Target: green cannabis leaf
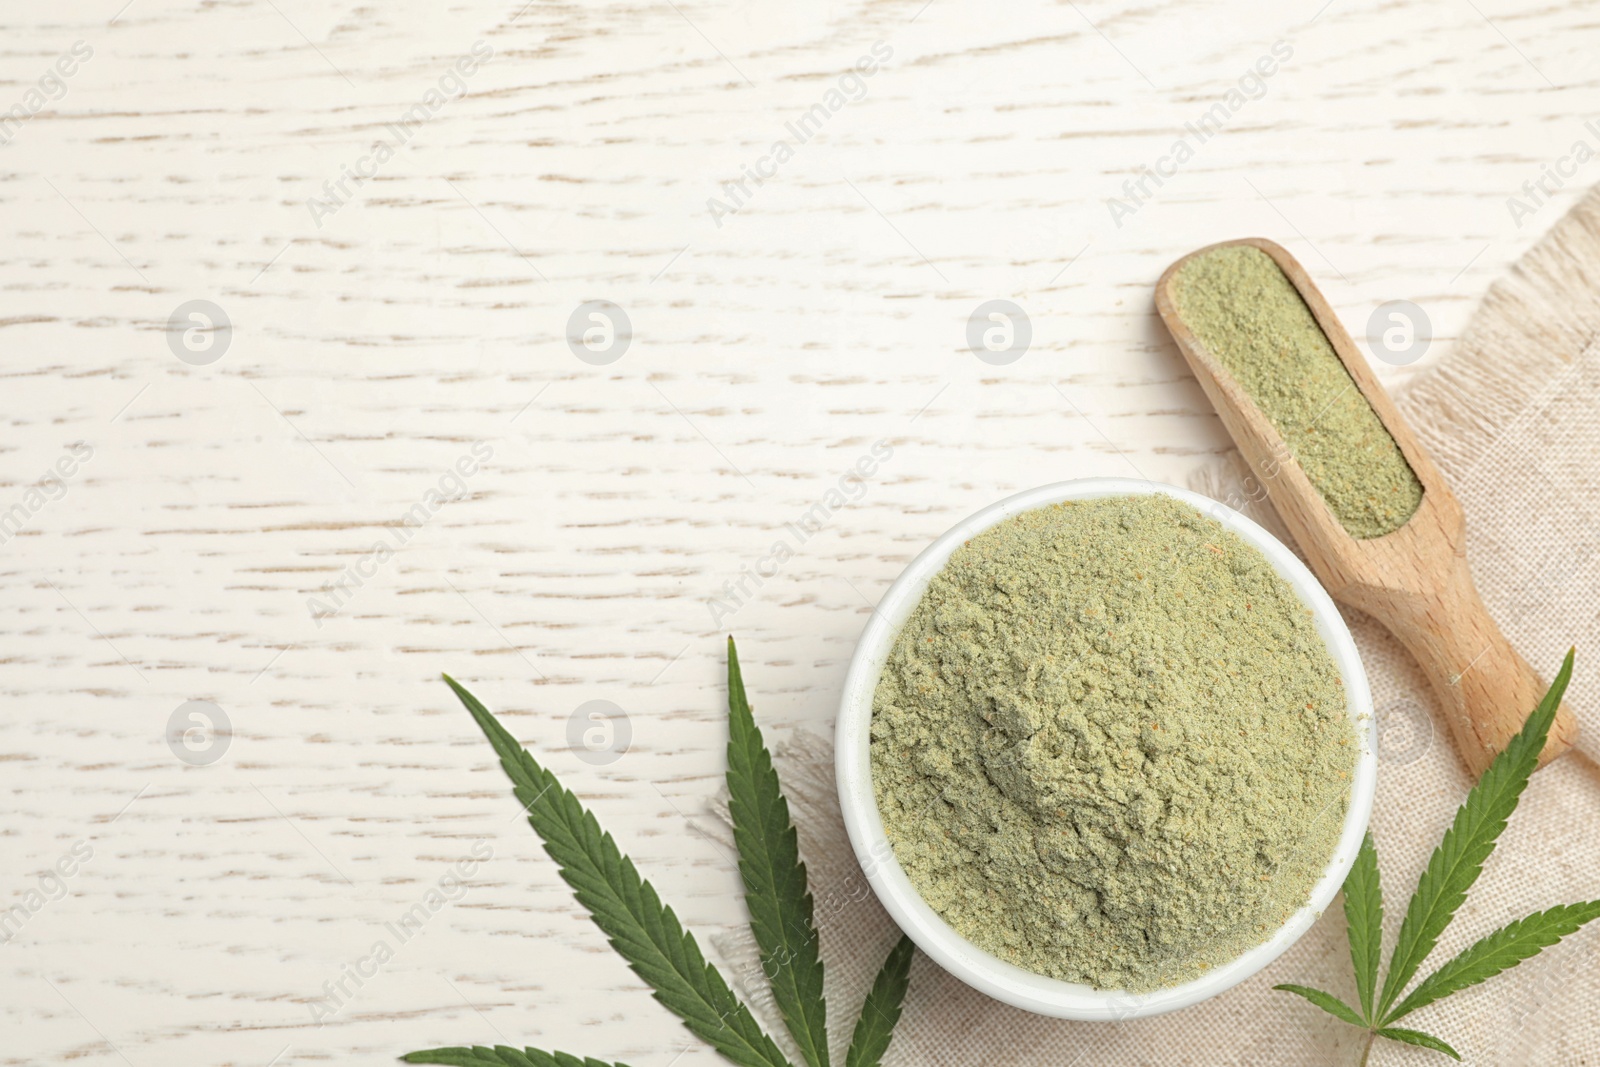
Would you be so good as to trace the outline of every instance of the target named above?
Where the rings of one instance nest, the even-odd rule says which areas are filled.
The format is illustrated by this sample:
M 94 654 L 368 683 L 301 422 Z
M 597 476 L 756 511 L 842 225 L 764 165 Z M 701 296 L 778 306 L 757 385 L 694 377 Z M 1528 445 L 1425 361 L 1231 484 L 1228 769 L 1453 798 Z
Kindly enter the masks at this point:
M 910 938 L 902 935 L 883 965 L 865 999 L 853 1033 L 846 1059 L 846 1067 L 878 1067 L 882 1056 L 889 1046 L 893 1029 L 898 1021 L 909 978 L 909 969 L 914 947 Z
M 1482 938 L 1422 982 L 1389 1014 L 1388 1020 L 1396 1020 L 1457 990 L 1482 982 L 1561 940 L 1600 915 L 1600 900 L 1575 904 L 1558 906 L 1514 922 Z
M 1383 908 L 1377 856 L 1372 836 L 1369 832 L 1365 835 L 1355 862 L 1345 882 L 1344 906 L 1347 923 L 1347 933 L 1358 992 L 1362 1018 L 1371 1018 L 1373 1014 L 1373 998 L 1381 959 Z
M 791 1067 L 787 1059 L 699 949 L 698 944 L 587 809 L 523 748 L 478 699 L 446 674 L 445 679 L 495 749 L 532 826 L 566 882 L 614 948 L 684 1025 L 738 1067 Z M 753 933 L 779 1010 L 808 1067 L 829 1067 L 826 1011 L 813 905 L 786 799 L 748 703 L 734 645 L 730 638 L 728 781 L 731 815 Z M 904 937 L 893 949 L 865 1001 L 847 1058 L 847 1067 L 876 1067 L 890 1041 L 908 983 L 913 944 Z M 564 1053 L 496 1046 L 440 1048 L 409 1053 L 403 1061 L 459 1067 L 626 1067 Z
M 1392 1025 L 1411 1012 L 1459 990 L 1484 981 L 1551 946 L 1600 915 L 1600 901 L 1562 905 L 1519 919 L 1479 940 L 1422 981 L 1396 1006 L 1397 1002 L 1462 904 L 1526 789 L 1571 676 L 1574 656 L 1570 650 L 1558 675 L 1521 730 L 1491 764 L 1469 794 L 1427 865 L 1407 908 L 1382 988 L 1374 1003 L 1381 938 L 1383 906 L 1376 850 L 1369 833 L 1343 886 L 1347 930 L 1361 1010 L 1357 1012 L 1327 992 L 1287 983 L 1273 988 L 1295 993 L 1340 1019 L 1367 1030 L 1370 1034 L 1436 1050 L 1459 1060 L 1461 1056 L 1440 1038 Z
M 1274 989 L 1296 993 L 1335 1017 L 1358 1027 L 1367 1026 L 1364 1016 L 1356 1012 L 1335 996 L 1319 989 L 1293 984 L 1284 983 L 1274 986 Z
M 775 1002 L 808 1067 L 830 1067 L 823 969 L 819 956 L 812 897 L 807 889 L 806 869 L 799 859 L 797 837 L 777 776 L 746 697 L 735 647 L 730 637 L 728 647 L 729 732 L 727 781 L 730 794 L 729 808 L 751 922 L 764 973 L 769 977 Z
M 610 835 L 602 831 L 593 815 L 519 744 L 471 693 L 447 676 L 446 680 L 494 747 L 531 824 L 577 898 L 636 974 L 654 989 L 656 999 L 681 1018 L 686 1026 L 729 1060 L 744 1067 L 788 1067 L 786 1059 L 730 989 L 718 971 L 705 960 L 693 935 L 683 930 L 672 910 L 661 902 L 654 888 L 639 876 L 631 861 L 623 856 Z
M 628 1067 L 621 1063 L 611 1064 L 590 1058 L 582 1058 L 559 1052 L 552 1053 L 530 1048 L 519 1051 L 506 1046 L 493 1047 L 450 1048 L 411 1053 L 403 1058 L 404 1062 L 451 1065 L 455 1067 Z
M 1415 974 L 1466 897 L 1520 799 L 1534 768 L 1571 673 L 1570 654 L 1552 687 L 1523 728 L 1491 764 L 1468 796 L 1431 857 L 1408 906 L 1384 983 L 1378 1014 L 1386 1013 Z
M 1455 1049 L 1441 1039 L 1419 1031 L 1393 1027 L 1382 1027 L 1375 1031 L 1376 1035 L 1441 1052 L 1458 1061 L 1462 1058 Z

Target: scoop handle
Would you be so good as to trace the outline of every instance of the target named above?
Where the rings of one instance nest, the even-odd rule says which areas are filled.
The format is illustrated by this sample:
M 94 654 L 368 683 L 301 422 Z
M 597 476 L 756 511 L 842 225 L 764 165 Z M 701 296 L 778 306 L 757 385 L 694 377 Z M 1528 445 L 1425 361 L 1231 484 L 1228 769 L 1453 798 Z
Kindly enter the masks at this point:
M 1457 555 L 1453 565 L 1427 594 L 1346 597 L 1383 622 L 1415 658 L 1436 694 L 1458 750 L 1474 776 L 1480 775 L 1517 732 L 1548 690 L 1532 667 L 1516 652 L 1490 616 L 1474 584 L 1464 556 Z M 1557 711 L 1538 765 L 1542 766 L 1566 751 L 1576 739 L 1577 722 L 1565 702 Z

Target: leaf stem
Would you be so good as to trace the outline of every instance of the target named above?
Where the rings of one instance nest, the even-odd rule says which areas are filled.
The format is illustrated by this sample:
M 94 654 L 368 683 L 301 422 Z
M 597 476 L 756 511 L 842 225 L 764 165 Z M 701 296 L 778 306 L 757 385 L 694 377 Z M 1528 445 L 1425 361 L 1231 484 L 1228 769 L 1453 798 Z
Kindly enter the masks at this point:
M 1375 1031 L 1368 1031 L 1368 1036 L 1366 1045 L 1363 1051 L 1360 1063 L 1360 1067 L 1367 1067 L 1371 1051 L 1377 1035 Z

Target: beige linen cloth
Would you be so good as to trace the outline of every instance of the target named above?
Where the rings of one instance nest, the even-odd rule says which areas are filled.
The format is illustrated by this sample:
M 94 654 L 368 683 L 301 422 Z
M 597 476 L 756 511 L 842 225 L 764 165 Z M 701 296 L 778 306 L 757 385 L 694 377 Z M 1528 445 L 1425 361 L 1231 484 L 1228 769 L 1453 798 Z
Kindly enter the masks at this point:
M 1456 351 L 1397 399 L 1466 508 L 1471 566 L 1484 599 L 1513 643 L 1544 677 L 1550 678 L 1570 644 L 1578 648 L 1569 701 L 1581 722 L 1580 749 L 1538 773 L 1466 904 L 1422 970 L 1423 976 L 1479 937 L 1513 919 L 1554 904 L 1600 898 L 1600 773 L 1588 754 L 1600 754 L 1600 292 L 1600 191 L 1594 191 L 1491 289 Z M 920 954 L 913 965 L 910 993 L 887 1063 L 899 1065 L 1355 1065 L 1361 1057 L 1366 1035 L 1271 985 L 1285 981 L 1318 986 L 1355 1003 L 1342 910 L 1337 900 L 1307 934 L 1264 972 L 1208 1002 L 1163 1017 L 1117 1023 L 1080 1023 L 1043 1018 L 1003 1005 L 965 986 Z M 1434 715 L 1431 693 L 1402 647 L 1370 618 L 1345 613 L 1370 677 L 1383 740 L 1374 822 L 1386 898 L 1386 959 L 1419 871 L 1472 783 Z M 1470 1065 L 1600 1063 L 1600 922 L 1517 968 L 1421 1010 L 1403 1023 L 1450 1041 Z M 846 1043 L 865 988 L 898 932 L 877 903 L 850 849 L 837 808 L 830 739 L 800 735 L 780 749 L 778 763 L 810 870 L 830 994 L 830 1027 L 836 1047 Z M 788 1039 L 772 1006 L 746 930 L 714 939 L 730 979 L 780 1042 Z M 1379 1040 L 1369 1062 L 1380 1066 L 1449 1063 L 1434 1052 Z M 1208 472 L 1198 487 L 1221 499 L 1238 498 L 1242 468 Z M 1288 542 L 1268 503 L 1245 509 Z

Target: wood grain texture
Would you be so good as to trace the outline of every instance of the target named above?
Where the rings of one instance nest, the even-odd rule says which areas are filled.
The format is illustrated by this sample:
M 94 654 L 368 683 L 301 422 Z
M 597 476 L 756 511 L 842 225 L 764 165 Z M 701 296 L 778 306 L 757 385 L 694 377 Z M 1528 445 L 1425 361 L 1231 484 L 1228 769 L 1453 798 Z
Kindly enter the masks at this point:
M 1274 237 L 1304 260 L 1354 333 L 1377 303 L 1402 296 L 1429 310 L 1443 354 L 1481 291 L 1597 175 L 1584 164 L 1519 226 L 1505 203 L 1594 133 L 1597 28 L 1585 4 L 1372 2 L 974 5 L 948 0 L 822 5 L 558 3 L 100 0 L 5 10 L 0 109 L 23 108 L 0 148 L 0 347 L 6 421 L 0 514 L 23 508 L 2 552 L 0 903 L 28 913 L 0 950 L 0 1064 L 366 1064 L 439 1043 L 525 1042 L 664 1067 L 689 1043 L 583 919 L 517 813 L 486 747 L 436 677 L 444 669 L 471 686 L 585 798 L 694 929 L 741 920 L 736 871 L 688 822 L 723 773 L 722 632 L 737 634 L 757 712 L 772 732 L 830 722 L 848 656 L 872 602 L 913 554 L 957 519 L 1004 494 L 1065 477 L 1130 474 L 1178 482 L 1228 440 L 1151 309 L 1152 282 L 1183 251 L 1245 233 Z M 1105 203 L 1161 159 L 1281 39 L 1294 55 L 1119 226 Z M 732 214 L 715 221 L 706 206 L 830 92 L 877 40 L 893 55 Z M 494 850 L 451 901 L 319 1025 L 313 1005 L 482 840 Z M 479 40 L 494 54 L 331 214 L 307 206 L 375 150 Z M 1026 308 L 1033 343 L 1017 362 L 994 367 L 967 350 L 968 317 L 991 298 Z M 894 454 L 759 584 L 747 576 L 878 439 Z M 564 341 L 570 314 L 596 298 L 626 309 L 634 339 L 615 364 L 582 363 Z M 214 702 L 233 724 L 227 751 L 206 766 L 179 760 L 166 742 L 169 718 L 187 700 Z M 214 301 L 233 323 L 224 357 L 202 367 L 175 358 L 168 318 L 190 299 Z M 627 712 L 631 747 L 614 763 L 585 763 L 566 743 L 569 718 L 593 699 Z M 418 526 L 405 520 L 477 441 L 493 454 Z M 91 850 L 55 900 L 28 896 L 80 840 Z M 347 602 L 317 624 L 310 601 L 349 569 Z M 94 51 L 56 91 L 42 80 L 79 40 Z M 44 476 L 80 442 L 93 450 L 58 491 Z M 736 611 L 713 618 L 711 601 L 744 581 Z M 677 1064 L 717 1062 L 693 1046 Z

